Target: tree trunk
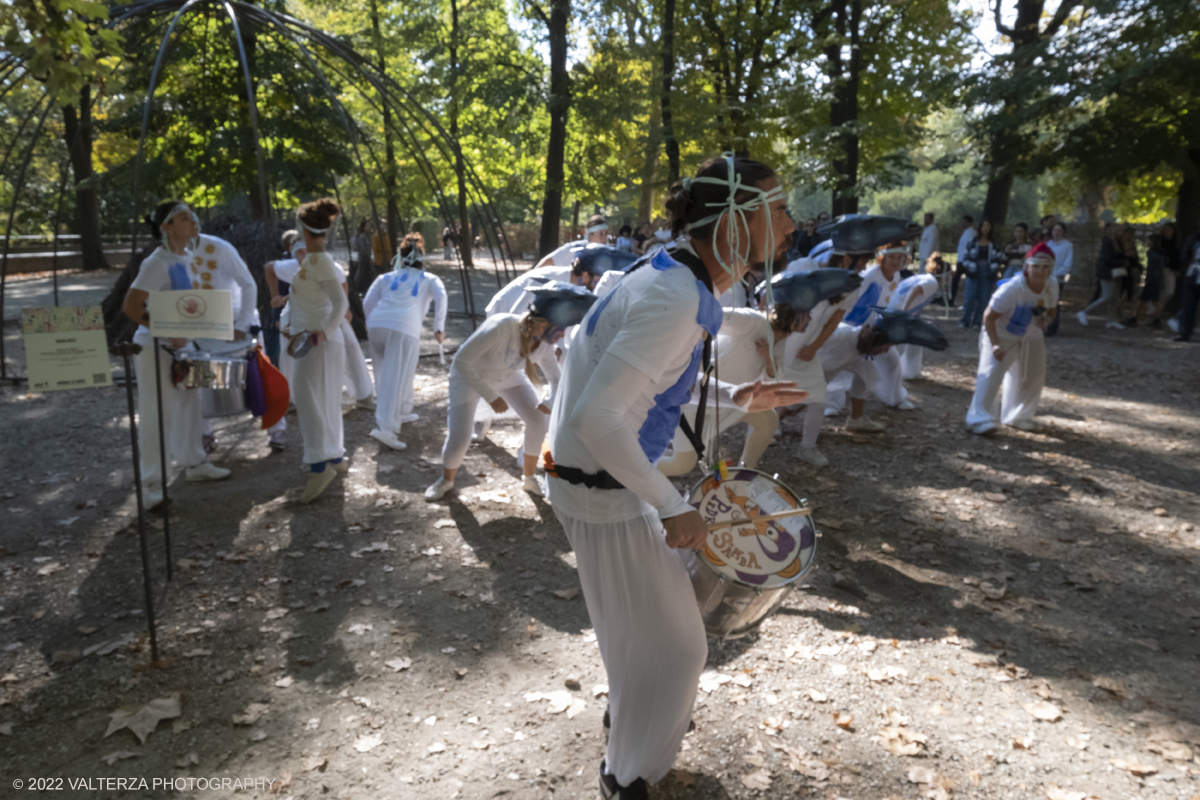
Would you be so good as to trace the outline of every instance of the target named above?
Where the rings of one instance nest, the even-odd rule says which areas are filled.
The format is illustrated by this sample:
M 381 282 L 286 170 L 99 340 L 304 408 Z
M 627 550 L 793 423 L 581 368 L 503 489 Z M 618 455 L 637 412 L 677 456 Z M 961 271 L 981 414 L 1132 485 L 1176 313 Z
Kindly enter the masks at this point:
M 659 161 L 659 150 L 661 135 L 661 129 L 658 111 L 651 105 L 645 152 L 645 161 L 641 177 L 641 189 L 637 222 L 648 221 L 652 219 L 654 207 L 654 193 Z
M 463 265 L 467 267 L 473 266 L 473 239 L 469 235 L 470 225 L 464 160 L 458 138 L 459 97 L 458 90 L 459 65 L 457 59 L 459 35 L 459 17 L 458 0 L 450 0 L 452 19 L 449 53 L 451 77 L 449 133 L 455 156 L 455 170 L 457 186 L 457 202 L 459 221 L 459 229 L 468 234 L 461 237 L 459 250 Z
M 990 221 L 994 228 L 1005 224 L 1009 207 L 1014 177 L 1010 171 L 994 176 L 989 182 L 982 217 Z
M 83 270 L 105 269 L 108 265 L 104 253 L 100 226 L 98 196 L 95 189 L 79 186 L 93 176 L 92 150 L 93 134 L 91 114 L 90 86 L 85 84 L 81 91 L 78 109 L 73 106 L 63 106 L 64 136 L 72 166 L 75 190 L 75 231 L 80 237 Z
M 263 221 L 267 219 L 268 211 L 266 201 L 259 186 L 267 184 L 265 175 L 261 185 L 259 179 L 257 158 L 244 158 L 242 162 L 241 176 L 247 191 L 252 221 Z M 253 90 L 253 76 L 255 72 L 257 45 L 257 33 L 243 22 L 239 25 L 245 50 L 246 62 L 246 69 L 251 76 L 251 90 Z M 247 93 L 248 89 L 241 74 L 241 65 L 237 64 L 238 78 L 237 82 L 239 97 L 246 103 L 245 112 L 248 121 L 251 98 Z M 253 138 L 255 132 L 247 126 L 248 136 L 252 138 L 247 144 L 246 153 L 255 154 L 259 145 Z M 261 127 L 262 122 L 261 117 L 258 121 Z
M 399 238 L 399 212 L 396 197 L 396 182 L 394 136 L 391 111 L 386 95 L 380 91 L 380 104 L 382 109 L 384 144 L 383 182 L 385 187 L 386 201 L 386 224 L 389 242 L 389 247 L 384 250 L 385 258 L 389 250 L 393 253 Z M 371 0 L 370 8 L 373 44 L 378 61 L 378 68 L 381 74 L 387 73 L 378 9 L 376 0 Z
M 1176 216 L 1178 232 L 1181 241 L 1194 234 L 1200 234 L 1200 149 L 1192 149 L 1187 152 L 1187 160 L 1183 169 L 1183 178 L 1177 195 Z
M 668 174 L 667 185 L 670 186 L 680 179 L 680 147 L 675 135 L 671 105 L 673 80 L 675 69 L 674 38 L 675 12 L 675 0 L 664 0 L 664 8 L 661 32 L 662 44 L 662 88 L 661 105 L 662 135 L 668 162 Z M 650 216 L 642 217 L 648 220 Z
M 570 0 L 551 0 L 548 24 L 550 59 L 550 94 L 547 106 L 550 118 L 550 125 L 546 164 L 546 181 L 539 246 L 539 256 L 545 256 L 558 247 L 565 179 L 564 165 L 567 121 L 571 103 L 569 75 L 567 67 L 568 45 L 568 20 L 570 12 Z
M 862 9 L 861 0 L 852 0 L 848 13 L 844 2 L 837 10 L 837 27 L 838 41 L 825 48 L 830 67 L 830 77 L 833 84 L 833 101 L 831 105 L 830 126 L 837 129 L 841 150 L 839 157 L 834 158 L 832 164 L 839 177 L 833 194 L 832 212 L 835 217 L 843 214 L 858 213 L 857 174 L 859 163 L 859 137 L 853 128 L 859 117 L 859 100 L 858 95 L 861 67 L 860 29 Z M 841 53 L 841 44 L 849 33 L 850 56 L 848 65 L 844 63 Z

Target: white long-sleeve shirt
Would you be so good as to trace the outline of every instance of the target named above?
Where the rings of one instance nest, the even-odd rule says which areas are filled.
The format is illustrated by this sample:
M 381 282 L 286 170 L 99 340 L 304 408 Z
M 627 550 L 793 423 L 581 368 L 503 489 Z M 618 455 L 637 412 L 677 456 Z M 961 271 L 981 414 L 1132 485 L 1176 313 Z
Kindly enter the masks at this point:
M 958 264 L 961 264 L 968 259 L 967 251 L 971 241 L 977 237 L 977 233 L 973 227 L 968 227 L 960 236 L 956 251 Z
M 1073 264 L 1073 244 L 1064 238 L 1060 241 L 1052 240 L 1045 242 L 1055 255 L 1055 264 L 1053 272 L 1053 276 L 1060 281 L 1070 274 Z
M 419 269 L 405 267 L 379 276 L 372 284 L 363 300 L 367 328 L 387 328 L 419 339 L 423 321 L 432 302 L 435 310 L 434 331 L 445 331 L 448 303 L 447 293 L 441 278 Z
M 193 288 L 225 290 L 230 291 L 235 329 L 245 332 L 258 323 L 257 302 L 257 284 L 235 248 L 227 240 L 201 233 L 199 244 L 193 252 L 190 270 L 193 282 Z
M 456 387 L 466 386 L 471 388 L 490 404 L 499 397 L 497 387 L 511 386 L 525 375 L 525 357 L 520 354 L 520 328 L 521 316 L 513 314 L 497 314 L 486 319 L 458 349 L 451 364 L 449 377 L 451 398 L 451 404 L 455 404 Z
M 919 261 L 919 266 L 924 266 L 928 259 L 938 248 L 939 231 L 936 224 L 932 223 L 924 227 L 920 241 L 918 253 Z
M 501 313 L 510 314 L 523 314 L 535 297 L 527 290 L 540 286 L 544 283 L 552 280 L 566 282 L 570 282 L 572 267 L 568 266 L 551 266 L 541 267 L 530 270 L 511 281 L 494 295 L 485 310 L 486 317 Z
M 293 333 L 301 331 L 324 331 L 329 342 L 342 342 L 341 323 L 349 306 L 348 299 L 341 286 L 334 260 L 326 252 L 308 253 L 294 278 L 288 304 L 291 310 L 290 329 Z

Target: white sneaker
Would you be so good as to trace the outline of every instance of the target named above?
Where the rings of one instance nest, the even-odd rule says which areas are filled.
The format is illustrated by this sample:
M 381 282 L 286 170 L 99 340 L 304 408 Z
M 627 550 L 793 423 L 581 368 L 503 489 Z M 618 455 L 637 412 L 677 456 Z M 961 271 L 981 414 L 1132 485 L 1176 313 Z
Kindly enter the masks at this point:
M 218 467 L 208 461 L 204 461 L 197 465 L 186 469 L 185 474 L 186 480 L 190 482 L 215 481 L 228 478 L 231 473 L 228 469 Z
M 403 442 L 399 440 L 395 433 L 378 428 L 374 428 L 369 435 L 386 446 L 394 450 L 403 450 L 408 446 Z
M 319 497 L 338 475 L 338 471 L 327 464 L 325 469 L 318 473 L 310 473 L 307 482 L 298 501 L 303 504 L 309 504 Z
M 523 481 L 523 489 L 527 492 L 539 496 L 543 496 L 543 491 L 541 486 L 535 476 L 524 476 Z
M 162 505 L 164 498 L 161 487 L 156 487 L 144 486 L 142 492 L 144 509 L 148 510 L 156 508 Z
M 411 413 L 409 414 L 401 414 L 399 421 L 402 423 L 408 423 L 418 421 L 420 418 L 419 414 Z
M 445 478 L 441 478 L 427 489 L 424 494 L 426 501 L 432 501 L 440 499 L 454 488 L 454 482 L 445 480 Z
M 490 429 L 490 423 L 485 422 L 480 424 L 472 434 L 471 439 L 472 442 L 480 442 L 485 440 Z
M 824 467 L 829 465 L 829 460 L 815 447 L 804 447 L 799 450 L 798 456 L 800 460 L 816 467 Z
M 1176 334 L 1179 334 L 1180 330 L 1180 326 L 1179 321 L 1177 317 L 1173 317 L 1168 319 L 1166 324 L 1171 331 Z
M 355 404 L 357 408 L 367 410 L 375 410 L 377 407 L 376 397 L 373 395 L 357 400 Z
M 1125 326 L 1121 323 L 1117 321 L 1111 321 L 1106 324 L 1106 329 L 1111 329 L 1124 330 Z
M 872 420 L 864 414 L 863 416 L 856 418 L 851 418 L 846 425 L 847 430 L 862 432 L 879 433 L 886 430 L 886 425 Z
M 988 421 L 978 423 L 971 427 L 971 430 L 975 435 L 986 436 L 996 432 L 997 426 L 994 422 Z
M 1038 429 L 1037 423 L 1027 420 L 1018 420 L 1010 424 L 1013 427 L 1023 431 L 1034 431 Z
M 1088 324 L 1088 319 L 1087 315 L 1083 310 L 1077 313 L 1076 317 L 1080 324 L 1086 327 Z
M 899 402 L 895 407 L 899 410 L 912 410 L 916 408 L 915 404 L 910 400 L 906 397 Z

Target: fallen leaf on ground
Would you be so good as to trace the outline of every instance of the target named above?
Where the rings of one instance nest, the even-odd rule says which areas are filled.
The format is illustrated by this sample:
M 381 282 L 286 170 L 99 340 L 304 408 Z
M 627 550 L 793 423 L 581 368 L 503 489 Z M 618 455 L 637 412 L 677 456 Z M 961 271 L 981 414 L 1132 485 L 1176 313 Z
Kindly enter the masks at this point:
M 983 581 L 979 584 L 979 588 L 986 598 L 992 600 L 999 600 L 1004 598 L 1007 593 L 1007 584 L 1002 584 L 998 586 L 988 581 Z
M 247 726 L 255 724 L 261 717 L 269 713 L 269 707 L 267 704 L 255 703 L 250 703 L 242 714 L 236 714 L 232 716 L 232 721 L 234 725 L 241 726 Z
M 889 665 L 881 668 L 871 668 L 867 670 L 867 675 L 870 681 L 891 683 L 895 680 L 907 676 L 907 670 L 903 668 Z
M 393 671 L 397 672 L 409 669 L 412 663 L 412 659 L 406 657 L 404 658 L 394 659 L 386 661 L 385 665 L 393 669 Z
M 374 734 L 359 735 L 353 744 L 354 749 L 361 753 L 368 752 L 383 743 L 382 737 Z
M 432 754 L 443 752 L 447 749 L 443 742 L 435 742 L 428 747 L 428 752 Z
M 739 673 L 733 676 L 732 681 L 735 684 L 744 688 L 749 688 L 753 682 L 752 678 L 744 673 Z
M 572 600 L 578 595 L 579 591 L 577 588 L 569 588 L 571 589 L 557 590 L 553 592 L 554 597 L 563 600 Z
M 934 783 L 938 776 L 935 770 L 926 766 L 914 766 L 909 768 L 907 775 L 908 781 L 915 784 L 925 784 L 930 785 Z
M 1025 706 L 1024 707 L 1026 711 L 1038 719 L 1043 721 L 1054 722 L 1062 718 L 1062 710 L 1057 706 L 1049 702 L 1044 701 Z
M 1152 775 L 1158 772 L 1157 768 L 1151 765 L 1143 764 L 1133 759 L 1118 758 L 1109 761 L 1115 768 L 1126 770 L 1138 777 L 1143 777 Z
M 274 686 L 280 688 L 287 688 L 293 685 L 295 679 L 291 676 L 286 676 L 280 679 L 279 679 L 274 682 Z
M 304 771 L 309 772 L 316 770 L 324 772 L 328 762 L 325 757 L 318 755 L 314 755 L 306 758 L 304 764 Z
M 265 618 L 267 620 L 273 620 L 281 618 L 285 616 L 289 613 L 289 609 L 282 607 L 276 607 L 267 611 Z
M 928 740 L 925 735 L 897 726 L 891 726 L 879 730 L 879 743 L 893 755 L 904 756 L 916 756 L 923 753 Z
M 176 760 L 175 765 L 177 768 L 184 769 L 199 764 L 199 757 L 197 751 L 191 751 Z
M 110 766 L 114 764 L 119 760 L 123 760 L 137 757 L 140 753 L 132 751 L 115 751 L 101 757 L 101 760 Z
M 142 706 L 132 709 L 120 708 L 110 714 L 111 720 L 103 738 L 107 737 L 116 731 L 127 728 L 137 736 L 140 743 L 144 743 L 147 737 L 156 727 L 160 720 L 178 717 L 181 713 L 180 698 L 178 692 L 165 697 L 156 699 Z
M 1119 698 L 1123 698 L 1126 692 L 1123 683 L 1116 679 L 1108 677 L 1097 677 L 1092 681 L 1092 685 L 1105 691 Z
M 807 693 L 812 702 L 821 703 L 827 702 L 828 698 L 826 694 L 814 689 L 808 689 Z
M 1147 749 L 1152 752 L 1157 753 L 1167 760 L 1188 762 L 1193 759 L 1194 754 L 1191 748 L 1186 744 L 1178 742 L 1168 741 L 1163 741 L 1159 742 L 1153 742 L 1148 745 Z
M 711 693 L 722 685 L 731 681 L 733 677 L 707 669 L 700 677 L 699 686 L 706 693 Z
M 841 728 L 848 731 L 852 730 L 854 718 L 852 715 L 841 711 L 833 713 L 833 719 L 836 725 Z
M 456 527 L 456 522 L 451 519 L 439 519 L 434 524 L 435 529 L 440 529 L 450 527 Z
M 771 784 L 771 774 L 766 770 L 761 768 L 752 772 L 741 775 L 739 779 L 744 786 L 749 789 L 766 790 L 770 788 Z
M 1045 794 L 1049 800 L 1086 800 L 1087 796 L 1086 792 L 1064 789 L 1059 787 L 1054 783 L 1050 783 L 1045 788 Z
M 1011 739 L 1011 745 L 1013 749 L 1032 751 L 1034 743 L 1034 739 L 1030 737 L 1013 736 Z
M 37 576 L 48 576 L 67 568 L 59 562 L 55 561 L 44 565 L 37 570 Z

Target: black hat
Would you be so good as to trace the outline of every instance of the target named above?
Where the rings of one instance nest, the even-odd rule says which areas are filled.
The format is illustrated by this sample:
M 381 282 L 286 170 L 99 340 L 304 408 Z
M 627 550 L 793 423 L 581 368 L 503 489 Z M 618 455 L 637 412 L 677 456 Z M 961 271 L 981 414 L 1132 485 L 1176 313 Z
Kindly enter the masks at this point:
M 810 312 L 819 302 L 841 295 L 847 294 L 859 288 L 862 283 L 862 276 L 849 270 L 829 268 L 823 268 L 804 273 L 783 273 L 774 277 L 771 282 L 771 289 L 774 302 L 786 304 L 799 313 Z
M 561 281 L 551 281 L 540 287 L 528 290 L 535 296 L 532 305 L 533 312 L 549 321 L 554 328 L 566 328 L 580 323 L 597 298 L 585 288 Z
M 924 320 L 912 317 L 904 311 L 882 309 L 876 308 L 878 316 L 871 326 L 882 332 L 892 345 L 912 344 L 938 351 L 946 350 L 949 346 L 948 338 L 935 326 Z
M 636 254 L 613 247 L 594 244 L 590 246 L 582 246 L 571 251 L 574 257 L 572 267 L 576 270 L 581 266 L 588 272 L 594 275 L 598 275 L 611 270 L 623 270 L 639 258 Z
M 819 235 L 830 237 L 834 253 L 852 255 L 873 255 L 878 247 L 894 242 L 913 238 L 921 233 L 921 228 L 918 224 L 902 218 L 889 216 L 851 214 L 842 216 L 816 229 Z

